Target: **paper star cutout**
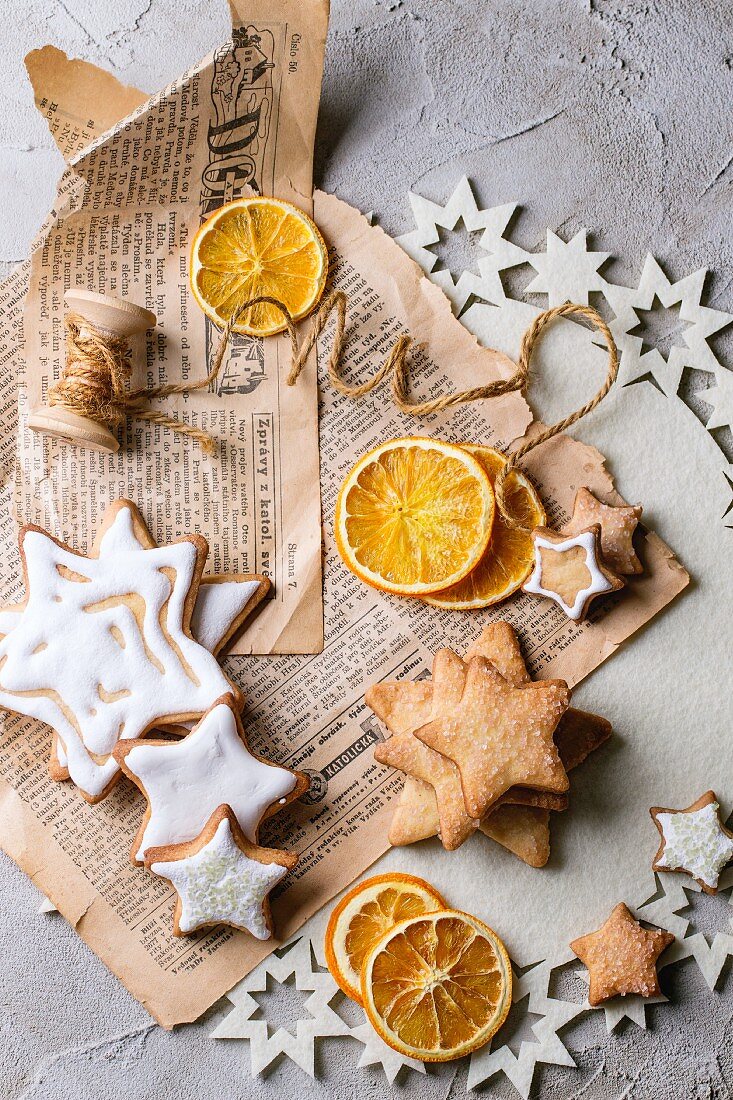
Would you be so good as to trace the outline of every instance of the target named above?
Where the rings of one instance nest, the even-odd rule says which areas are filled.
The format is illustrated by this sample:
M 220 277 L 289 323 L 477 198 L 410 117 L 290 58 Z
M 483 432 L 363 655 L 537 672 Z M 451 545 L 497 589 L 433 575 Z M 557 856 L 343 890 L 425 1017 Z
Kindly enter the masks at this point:
M 190 636 L 190 618 L 208 548 L 200 536 L 189 536 L 166 546 L 129 550 L 129 541 L 113 535 L 125 526 L 137 526 L 148 533 L 139 511 L 128 501 L 118 501 L 108 509 L 90 556 L 80 555 L 35 526 L 23 528 L 20 537 L 26 596 L 19 622 L 0 641 L 0 706 L 42 720 L 56 732 L 66 752 L 69 773 L 89 802 L 104 798 L 120 773 L 110 755 L 118 739 L 140 737 L 155 724 L 201 714 L 222 692 L 239 693 L 224 674 L 213 656 Z M 74 654 L 73 670 L 68 663 L 69 652 Z
M 653 1004 L 668 1003 L 668 998 L 661 993 L 656 996 L 642 997 L 636 994 L 628 994 L 611 998 L 600 1006 L 604 1013 L 607 1031 L 610 1035 L 623 1020 L 627 1019 L 645 1031 L 647 1028 L 646 1009 Z M 576 976 L 588 987 L 590 979 L 587 971 L 577 971 Z M 584 1007 L 589 1010 L 594 1007 L 586 1000 Z
M 496 1074 L 503 1073 L 525 1100 L 529 1096 L 537 1063 L 574 1067 L 576 1063 L 559 1037 L 557 1033 L 584 1010 L 584 1005 L 550 998 L 547 993 L 551 972 L 550 964 L 542 963 L 513 980 L 513 1002 L 518 1003 L 528 997 L 527 1012 L 542 1016 L 540 1020 L 531 1025 L 536 1042 L 523 1041 L 517 1056 L 502 1042 L 502 1031 L 498 1032 L 491 1044 L 471 1055 L 467 1086 L 470 1091 Z
M 594 1007 L 613 996 L 634 993 L 644 996 L 656 996 L 660 994 L 656 965 L 658 957 L 675 938 L 672 934 L 659 928 L 648 932 L 634 918 L 626 905 L 622 902 L 616 906 L 607 920 L 598 930 L 571 941 L 570 948 L 587 967 L 590 978 L 589 1002 Z
M 621 353 L 619 380 L 625 385 L 649 380 L 668 396 L 675 396 L 679 389 L 683 369 L 687 366 L 710 370 L 720 367 L 708 343 L 708 338 L 731 323 L 732 315 L 700 305 L 707 270 L 701 269 L 674 283 L 669 280 L 654 257 L 647 255 L 638 287 L 632 288 L 614 285 L 603 280 L 602 291 L 616 315 L 609 325 Z M 667 308 L 680 305 L 679 317 L 688 326 L 681 335 L 685 346 L 673 345 L 666 361 L 657 348 L 644 351 L 642 338 L 631 333 L 640 324 L 636 309 L 651 310 L 655 297 Z
M 357 1067 L 363 1068 L 373 1065 L 381 1065 L 390 1085 L 394 1082 L 400 1070 L 407 1067 L 425 1075 L 426 1071 L 423 1063 L 399 1053 L 388 1046 L 375 1031 L 368 1021 L 350 1030 L 350 1036 L 364 1045 Z
M 538 274 L 525 289 L 525 293 L 547 293 L 550 309 L 569 301 L 588 305 L 590 291 L 600 291 L 605 283 L 597 272 L 611 253 L 589 251 L 587 247 L 587 229 L 582 229 L 567 243 L 548 228 L 546 251 L 542 253 L 533 253 L 528 256 L 529 262 Z
M 643 573 L 643 567 L 634 550 L 632 538 L 642 513 L 642 506 L 613 506 L 602 503 L 584 486 L 576 493 L 571 520 L 563 529 L 563 534 L 576 534 L 592 525 L 598 525 L 600 529 L 600 548 L 603 559 L 614 572 L 621 575 Z
M 695 391 L 695 396 L 701 397 L 705 402 L 713 407 L 713 411 L 705 425 L 708 431 L 719 428 L 733 426 L 733 372 L 718 364 L 714 370 L 715 383 L 706 389 Z
M 462 177 L 445 206 L 441 206 L 413 193 L 408 194 L 416 224 L 415 230 L 397 238 L 397 242 L 442 289 L 453 305 L 455 312 L 459 314 L 471 296 L 492 302 L 500 302 L 505 298 L 498 271 L 525 262 L 526 255 L 524 250 L 504 239 L 504 233 L 518 204 L 512 203 L 484 210 L 478 208 L 468 178 Z M 461 220 L 469 232 L 481 232 L 479 247 L 486 255 L 478 258 L 479 273 L 464 270 L 456 281 L 449 270 L 434 271 L 438 258 L 428 247 L 440 243 L 440 229 L 449 232 L 455 230 Z
M 140 863 L 149 848 L 189 842 L 199 836 L 214 810 L 225 804 L 231 808 L 244 834 L 255 845 L 260 821 L 281 806 L 298 797 L 307 789 L 308 781 L 303 774 L 269 763 L 251 753 L 231 696 L 223 696 L 210 708 L 190 734 L 180 741 L 140 740 L 121 742 L 115 750 L 115 757 L 123 770 L 148 799 L 148 808 L 132 849 L 133 862 Z
M 603 564 L 599 551 L 600 525 L 595 524 L 571 535 L 559 534 L 545 527 L 537 527 L 533 533 L 535 560 L 533 572 L 522 587 L 523 591 L 553 600 L 571 620 L 578 621 L 585 616 L 591 603 L 599 596 L 618 590 L 624 586 L 624 581 Z
M 464 689 L 457 701 L 451 691 L 449 706 L 439 703 L 437 712 L 446 716 L 431 721 L 416 731 L 416 736 L 427 745 L 451 759 L 458 765 L 466 810 L 472 817 L 481 818 L 503 793 L 516 785 L 563 793 L 568 790 L 568 780 L 552 737 L 558 722 L 568 705 L 569 693 L 565 681 L 549 680 L 515 687 L 508 683 L 485 657 L 474 657 L 469 660 Z
M 287 852 L 260 847 L 247 840 L 228 806 L 223 806 L 214 812 L 198 838 L 189 844 L 146 849 L 145 865 L 153 873 L 171 882 L 178 895 L 174 913 L 174 934 L 181 937 L 201 928 L 224 924 L 247 931 L 260 941 L 271 937 L 271 920 L 267 895 L 297 863 L 297 856 Z
M 351 1028 L 330 1006 L 334 997 L 343 995 L 331 975 L 314 970 L 310 941 L 304 936 L 283 954 L 273 953 L 228 993 L 227 997 L 235 1006 L 213 1032 L 211 1037 L 222 1039 L 249 1039 L 251 1073 L 254 1077 L 269 1067 L 278 1056 L 285 1055 L 310 1076 L 314 1077 L 314 1051 L 316 1038 L 349 1035 Z M 297 1020 L 295 1035 L 279 1027 L 271 1034 L 267 1021 L 251 1019 L 262 1007 L 251 993 L 267 991 L 268 976 L 281 984 L 294 975 L 297 990 L 312 991 L 302 1007 L 310 1016 Z
M 712 894 L 717 891 L 720 874 L 725 866 L 733 860 L 733 834 L 724 827 L 720 819 L 719 804 L 713 791 L 708 791 L 687 808 L 680 811 L 652 806 L 650 813 L 660 834 L 661 843 L 652 864 L 653 871 L 668 870 L 690 875 L 705 892 Z

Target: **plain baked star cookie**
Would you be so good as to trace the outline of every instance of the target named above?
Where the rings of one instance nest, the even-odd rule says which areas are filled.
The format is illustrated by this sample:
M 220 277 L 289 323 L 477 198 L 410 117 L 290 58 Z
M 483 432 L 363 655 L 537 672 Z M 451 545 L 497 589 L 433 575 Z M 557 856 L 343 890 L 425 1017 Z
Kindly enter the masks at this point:
M 150 848 L 146 854 L 145 865 L 153 873 L 170 881 L 178 894 L 174 912 L 174 935 L 181 936 L 219 924 L 225 924 L 247 931 L 261 941 L 272 935 L 272 924 L 268 894 L 297 863 L 297 855 L 280 850 L 264 848 L 248 842 L 229 806 L 222 806 L 213 813 L 199 837 L 187 844 Z
M 232 696 L 227 694 L 214 703 L 190 734 L 178 742 L 148 739 L 120 742 L 115 750 L 115 757 L 125 773 L 139 788 L 148 799 L 148 806 L 132 850 L 132 862 L 142 864 L 149 848 L 186 843 L 198 838 L 214 810 L 225 804 L 231 808 L 244 834 L 252 844 L 256 844 L 260 822 L 308 790 L 309 780 L 304 774 L 267 762 L 250 751 Z
M 733 835 L 720 821 L 720 807 L 714 792 L 709 790 L 683 811 L 653 806 L 650 813 L 660 834 L 661 843 L 652 865 L 653 871 L 665 870 L 683 873 L 692 877 L 706 893 L 713 894 L 717 892 L 720 873 L 733 858 Z
M 119 777 L 119 768 L 111 753 L 119 739 L 140 737 L 155 726 L 197 718 L 225 691 L 241 697 L 212 654 L 191 637 L 191 619 L 209 546 L 201 536 L 191 535 L 170 544 L 140 549 L 126 528 L 148 531 L 139 512 L 131 502 L 122 499 L 111 506 L 104 517 L 101 534 L 88 556 L 78 553 L 34 525 L 22 528 L 19 539 L 26 594 L 19 619 L 0 641 L 0 706 L 45 722 L 59 737 L 69 774 L 90 803 L 103 799 Z
M 592 525 L 597 524 L 601 529 L 600 540 L 601 554 L 606 564 L 616 573 L 622 575 L 643 573 L 643 567 L 633 547 L 633 536 L 642 514 L 642 505 L 630 506 L 613 506 L 602 503 L 585 487 L 577 491 L 574 503 L 573 513 L 570 522 L 563 528 L 563 533 L 567 535 L 576 534 Z
M 522 587 L 525 592 L 552 599 L 572 621 L 579 621 L 585 616 L 592 602 L 598 597 L 623 588 L 625 582 L 604 564 L 599 551 L 600 524 L 593 524 L 573 535 L 559 534 L 545 527 L 538 527 L 533 532 L 535 563 L 532 573 Z
M 637 922 L 625 903 L 619 903 L 606 921 L 597 931 L 573 940 L 570 945 L 571 950 L 587 967 L 590 979 L 589 1002 L 593 1007 L 616 995 L 638 994 L 643 997 L 657 996 L 660 992 L 656 963 L 660 955 L 675 938 L 673 934 L 660 929 L 646 930 Z

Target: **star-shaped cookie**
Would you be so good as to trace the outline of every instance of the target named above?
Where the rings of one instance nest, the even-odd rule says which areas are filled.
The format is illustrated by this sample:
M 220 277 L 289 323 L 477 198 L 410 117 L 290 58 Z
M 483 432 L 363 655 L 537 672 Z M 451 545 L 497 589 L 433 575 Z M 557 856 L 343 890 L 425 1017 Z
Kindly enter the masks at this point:
M 660 834 L 661 842 L 652 865 L 653 870 L 667 870 L 687 874 L 694 878 L 706 893 L 713 894 L 717 892 L 720 873 L 733 858 L 733 835 L 720 821 L 720 807 L 714 792 L 709 790 L 684 810 L 677 810 L 652 806 L 650 813 Z
M 145 865 L 153 873 L 170 881 L 178 894 L 174 912 L 174 935 L 184 936 L 206 927 L 225 924 L 247 931 L 260 940 L 268 939 L 273 933 L 268 894 L 298 862 L 296 854 L 261 847 L 248 841 L 229 806 L 220 806 L 212 815 L 199 836 L 189 843 L 152 848 L 146 852 Z
M 618 575 L 639 574 L 643 572 L 643 567 L 634 549 L 633 536 L 642 514 L 642 506 L 613 506 L 602 503 L 584 486 L 576 494 L 571 520 L 563 529 L 564 534 L 573 535 L 585 530 L 591 525 L 599 525 L 601 529 L 600 540 L 601 553 L 604 561 Z
M 590 979 L 589 1002 L 593 1007 L 616 995 L 637 994 L 644 997 L 658 996 L 660 992 L 656 964 L 660 955 L 675 938 L 673 934 L 660 929 L 646 930 L 635 919 L 626 905 L 620 902 L 613 910 L 606 922 L 597 930 L 572 941 L 569 948 L 587 967 Z
M 600 553 L 600 524 L 593 524 L 573 535 L 559 534 L 545 527 L 538 527 L 533 531 L 534 565 L 532 573 L 522 587 L 525 592 L 545 597 L 554 601 L 572 621 L 578 621 L 584 618 L 592 602 L 598 597 L 622 588 L 625 582 L 604 563 Z
M 515 686 L 509 683 L 485 657 L 477 656 L 469 659 L 462 692 L 457 700 L 452 693 L 445 705 L 442 698 L 444 688 L 434 683 L 432 708 L 439 716 L 414 732 L 418 739 L 455 762 L 459 769 L 466 811 L 474 818 L 481 818 L 500 796 L 516 784 L 562 794 L 568 790 L 568 779 L 559 757 L 552 735 L 569 702 L 569 692 L 565 681 L 552 680 Z
M 125 773 L 140 789 L 148 800 L 148 806 L 132 850 L 132 861 L 141 865 L 149 848 L 185 843 L 197 839 L 214 810 L 225 804 L 231 808 L 244 834 L 255 845 L 260 821 L 308 790 L 309 781 L 304 774 L 262 760 L 250 751 L 233 698 L 227 694 L 214 703 L 190 734 L 180 741 L 143 739 L 120 742 L 115 750 L 115 758 Z

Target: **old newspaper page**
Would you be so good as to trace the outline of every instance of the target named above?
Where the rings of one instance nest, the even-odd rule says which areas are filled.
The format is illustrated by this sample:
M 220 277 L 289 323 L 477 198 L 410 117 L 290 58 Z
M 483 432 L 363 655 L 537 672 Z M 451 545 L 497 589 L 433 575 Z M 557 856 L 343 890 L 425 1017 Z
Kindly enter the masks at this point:
M 419 676 L 430 668 L 433 649 L 445 643 L 463 651 L 488 620 L 508 619 L 516 625 L 532 670 L 536 676 L 561 675 L 576 684 L 684 587 L 688 577 L 658 537 L 647 531 L 641 551 L 646 572 L 623 593 L 601 604 L 588 623 L 571 624 L 551 605 L 522 596 L 477 615 L 436 611 L 417 601 L 398 600 L 366 588 L 340 564 L 332 539 L 333 506 L 341 480 L 353 460 L 380 440 L 417 433 L 504 447 L 526 430 L 531 416 L 523 399 L 516 394 L 415 421 L 394 409 L 385 387 L 356 402 L 332 392 L 325 373 L 328 332 L 318 362 L 321 385 L 320 438 L 325 554 L 325 645 L 318 655 L 230 656 L 225 665 L 246 695 L 245 725 L 254 751 L 310 773 L 309 795 L 268 822 L 262 839 L 301 852 L 301 861 L 276 895 L 273 911 L 280 937 L 288 936 L 384 852 L 392 802 L 401 788 L 402 776 L 374 762 L 372 748 L 384 733 L 363 700 L 365 688 L 377 680 Z M 123 782 L 98 806 L 88 806 L 72 787 L 51 781 L 47 772 L 50 733 L 44 726 L 16 717 L 6 717 L 0 738 L 0 835 L 5 848 L 131 991 L 165 1027 L 194 1019 L 273 948 L 223 927 L 182 941 L 171 933 L 172 894 L 167 883 L 129 865 L 129 849 L 144 809 L 138 791 Z M 330 284 L 349 293 L 351 319 L 344 366 L 348 379 L 361 379 L 380 362 L 397 334 L 408 330 L 419 344 L 413 362 L 414 391 L 422 398 L 505 374 L 513 368 L 507 358 L 482 348 L 451 314 L 449 302 L 390 238 L 337 198 L 315 193 L 314 215 L 330 247 Z M 612 487 L 601 456 L 588 446 L 560 437 L 533 453 L 530 468 L 554 523 L 563 521 L 579 483 L 606 494 Z M 8 353 L 1 381 L 3 463 L 9 463 L 16 440 L 13 369 L 17 359 Z M 9 555 L 7 593 L 17 588 L 17 555 L 9 540 L 16 537 L 6 492 L 0 531 Z M 18 303 L 8 290 L 1 333 L 7 342 L 18 332 Z M 138 496 L 154 527 L 158 488 L 142 481 Z M 481 854 L 490 870 L 493 850 L 488 840 Z M 20 465 L 21 491 L 28 494 L 26 466 Z M 315 383 L 315 362 L 299 382 Z

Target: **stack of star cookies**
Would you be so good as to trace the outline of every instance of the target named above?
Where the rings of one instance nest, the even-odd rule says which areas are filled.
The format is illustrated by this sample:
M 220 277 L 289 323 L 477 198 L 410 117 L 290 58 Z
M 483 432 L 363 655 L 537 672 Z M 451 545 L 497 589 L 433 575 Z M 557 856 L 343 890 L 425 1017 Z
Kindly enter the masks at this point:
M 385 682 L 370 686 L 364 699 L 392 735 L 375 748 L 375 759 L 405 772 L 406 778 L 388 836 L 393 845 L 405 845 L 437 834 L 446 850 L 456 849 L 478 829 L 533 867 L 542 867 L 549 858 L 549 813 L 568 807 L 569 773 L 610 736 L 612 726 L 603 718 L 570 708 L 570 692 L 564 680 L 531 681 L 514 630 L 507 621 L 488 625 L 463 658 L 449 648 L 439 650 L 434 659 L 431 678 L 410 682 Z

